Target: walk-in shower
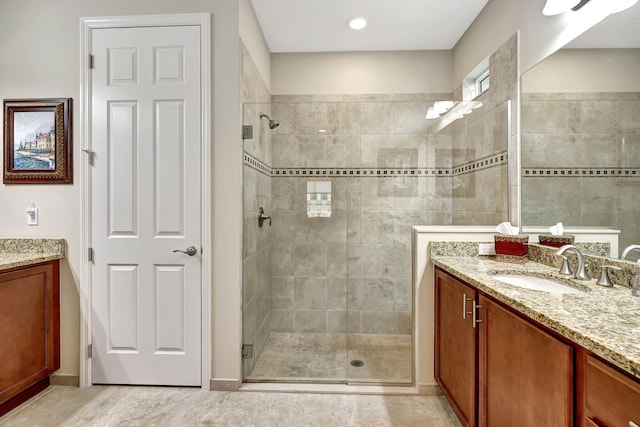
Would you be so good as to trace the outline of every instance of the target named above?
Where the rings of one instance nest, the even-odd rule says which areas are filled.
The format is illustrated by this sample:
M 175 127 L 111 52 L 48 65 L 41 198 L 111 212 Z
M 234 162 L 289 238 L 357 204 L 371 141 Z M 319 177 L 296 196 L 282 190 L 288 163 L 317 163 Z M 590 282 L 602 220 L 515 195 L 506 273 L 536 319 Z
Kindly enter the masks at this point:
M 454 224 L 459 220 L 471 225 L 478 218 L 484 221 L 504 220 L 507 205 L 486 200 L 506 189 L 507 104 L 487 103 L 462 119 L 436 132 L 436 123 L 425 119 L 426 109 L 434 103 L 428 99 L 397 102 L 381 95 L 319 102 L 274 97 L 274 103 L 245 103 L 243 122 L 261 130 L 250 139 L 244 139 L 243 337 L 246 356 L 243 363 L 245 381 L 263 381 L 410 384 L 414 381 L 414 294 L 411 263 L 411 231 L 413 225 Z M 279 127 L 259 127 L 262 118 L 278 117 Z M 273 221 L 259 228 L 259 209 Z M 474 191 L 477 185 L 495 191 Z M 473 117 L 487 117 L 488 124 Z

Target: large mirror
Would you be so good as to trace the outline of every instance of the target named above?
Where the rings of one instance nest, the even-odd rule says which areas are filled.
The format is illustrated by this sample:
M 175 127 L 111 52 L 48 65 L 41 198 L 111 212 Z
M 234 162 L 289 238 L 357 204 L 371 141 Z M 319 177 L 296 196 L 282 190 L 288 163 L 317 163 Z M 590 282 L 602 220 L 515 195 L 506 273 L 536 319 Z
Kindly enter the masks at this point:
M 521 142 L 522 164 L 522 223 L 527 226 L 548 226 L 561 221 L 567 226 L 584 226 L 607 227 L 621 230 L 618 247 L 622 248 L 640 243 L 640 3 L 627 10 L 610 16 L 575 40 L 524 74 L 522 80 Z M 632 251 L 627 260 L 636 260 L 640 255 L 640 251 Z

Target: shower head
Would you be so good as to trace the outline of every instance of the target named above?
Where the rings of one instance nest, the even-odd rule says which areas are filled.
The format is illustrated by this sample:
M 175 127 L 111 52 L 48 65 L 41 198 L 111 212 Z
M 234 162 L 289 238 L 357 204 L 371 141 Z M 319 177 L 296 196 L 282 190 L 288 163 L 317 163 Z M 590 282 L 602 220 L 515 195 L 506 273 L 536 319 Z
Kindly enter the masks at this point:
M 271 118 L 267 115 L 262 113 L 260 114 L 260 118 L 266 118 L 268 121 L 269 128 L 273 130 L 279 126 L 279 122 L 275 120 L 269 119 Z

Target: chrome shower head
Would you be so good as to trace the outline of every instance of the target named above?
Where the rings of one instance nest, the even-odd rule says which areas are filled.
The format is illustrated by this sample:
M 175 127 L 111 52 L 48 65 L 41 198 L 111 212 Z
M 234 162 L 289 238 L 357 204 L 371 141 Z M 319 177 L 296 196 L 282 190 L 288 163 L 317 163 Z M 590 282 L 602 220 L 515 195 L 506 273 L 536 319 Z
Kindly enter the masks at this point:
M 279 126 L 279 122 L 275 120 L 269 119 L 271 118 L 267 115 L 262 113 L 260 114 L 260 118 L 265 118 L 268 120 L 268 124 L 269 128 L 273 130 Z

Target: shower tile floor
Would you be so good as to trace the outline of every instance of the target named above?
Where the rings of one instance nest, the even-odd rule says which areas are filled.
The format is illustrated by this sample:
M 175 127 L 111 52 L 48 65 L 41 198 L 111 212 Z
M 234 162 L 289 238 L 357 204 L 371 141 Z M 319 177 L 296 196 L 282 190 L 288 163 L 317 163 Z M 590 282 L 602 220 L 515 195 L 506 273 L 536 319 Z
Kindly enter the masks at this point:
M 378 334 L 291 333 L 272 332 L 251 374 L 244 380 L 249 381 L 317 382 L 364 382 L 394 384 L 412 384 L 412 344 L 410 335 Z M 349 363 L 353 360 L 359 360 L 365 363 L 362 367 L 354 367 Z

